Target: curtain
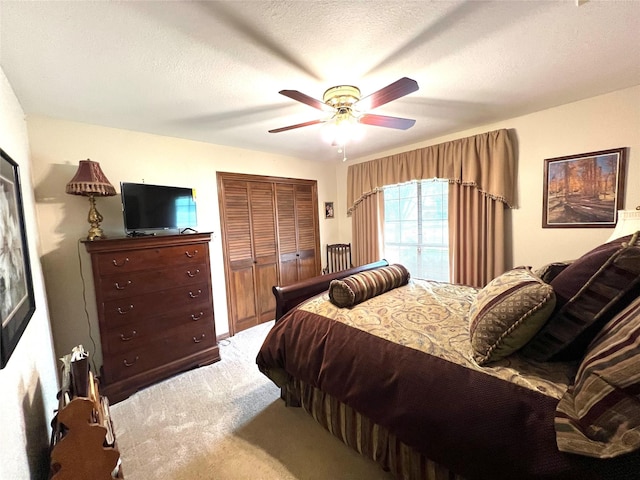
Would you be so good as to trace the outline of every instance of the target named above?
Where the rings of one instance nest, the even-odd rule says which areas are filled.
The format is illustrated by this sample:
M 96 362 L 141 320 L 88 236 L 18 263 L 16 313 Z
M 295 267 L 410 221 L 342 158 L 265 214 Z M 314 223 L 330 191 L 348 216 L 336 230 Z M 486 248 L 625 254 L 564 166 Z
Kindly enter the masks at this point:
M 454 246 L 450 250 L 453 280 L 479 287 L 504 270 L 504 209 L 515 206 L 515 162 L 512 145 L 506 128 L 485 133 L 349 166 L 347 181 L 348 214 L 352 215 L 354 260 L 358 262 L 370 259 L 377 249 L 382 250 L 382 237 L 378 194 L 384 186 L 416 180 L 437 178 L 448 179 L 451 184 L 462 187 L 470 187 L 474 196 L 465 189 L 460 192 L 454 192 L 456 209 L 452 214 L 450 206 L 450 226 L 456 235 L 449 243 Z M 372 196 L 376 196 L 371 205 L 367 199 Z M 374 242 L 380 242 L 376 248 L 371 247 Z M 373 208 L 379 209 L 374 217 Z M 459 223 L 452 227 L 451 221 Z M 362 205 L 363 212 L 357 213 Z
M 452 183 L 449 187 L 449 264 L 451 281 L 455 283 L 481 287 L 500 274 L 504 272 L 505 267 L 504 230 L 504 213 L 505 205 L 486 196 L 472 187 Z
M 380 260 L 382 258 L 384 242 L 383 238 L 384 216 L 384 195 L 382 191 L 375 192 L 363 199 L 359 206 L 359 208 L 352 213 L 352 252 L 354 265 L 358 266 Z

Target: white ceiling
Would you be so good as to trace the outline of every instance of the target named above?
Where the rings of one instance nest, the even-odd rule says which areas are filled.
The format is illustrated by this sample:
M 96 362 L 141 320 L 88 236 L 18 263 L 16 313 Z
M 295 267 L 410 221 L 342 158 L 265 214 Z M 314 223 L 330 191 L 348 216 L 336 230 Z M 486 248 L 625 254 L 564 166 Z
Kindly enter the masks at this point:
M 576 1 L 230 1 L 216 2 L 122 1 L 0 1 L 0 63 L 27 115 L 34 114 L 323 161 L 337 161 L 343 157 L 322 141 L 320 124 L 270 135 L 267 130 L 320 118 L 323 112 L 278 94 L 281 89 L 298 90 L 318 100 L 331 85 L 349 84 L 359 86 L 364 97 L 404 76 L 417 80 L 419 91 L 375 109 L 372 113 L 417 119 L 415 126 L 405 131 L 365 125 L 365 138 L 347 149 L 351 159 L 624 88 L 640 84 L 640 1 L 589 1 L 578 7 Z

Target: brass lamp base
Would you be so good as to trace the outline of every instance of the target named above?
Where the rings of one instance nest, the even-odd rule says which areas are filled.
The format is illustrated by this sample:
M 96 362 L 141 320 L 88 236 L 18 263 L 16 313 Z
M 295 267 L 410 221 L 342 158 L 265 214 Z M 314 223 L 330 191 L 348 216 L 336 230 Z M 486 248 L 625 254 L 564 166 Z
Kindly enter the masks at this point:
M 92 241 L 98 239 L 107 239 L 102 230 L 100 224 L 103 219 L 102 215 L 98 212 L 95 206 L 95 200 L 94 195 L 89 195 L 90 207 L 88 217 L 88 221 L 91 227 L 88 232 L 87 240 Z

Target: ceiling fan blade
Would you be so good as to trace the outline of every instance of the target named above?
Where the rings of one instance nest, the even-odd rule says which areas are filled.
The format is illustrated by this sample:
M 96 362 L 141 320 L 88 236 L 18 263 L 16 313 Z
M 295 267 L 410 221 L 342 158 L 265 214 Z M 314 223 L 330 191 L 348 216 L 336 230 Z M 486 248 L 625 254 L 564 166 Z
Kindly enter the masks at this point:
M 362 111 L 366 111 L 380 106 L 402 97 L 418 90 L 419 87 L 416 81 L 407 77 L 403 77 L 395 82 L 363 98 L 356 103 L 358 109 Z
M 327 120 L 317 119 L 319 120 L 315 120 L 283 127 L 276 129 L 269 130 L 269 133 L 277 133 L 294 129 L 307 126 L 323 123 Z
M 281 90 L 279 93 L 292 99 L 308 105 L 317 109 L 324 111 L 328 111 L 333 110 L 329 106 L 322 102 L 296 90 Z
M 405 130 L 412 127 L 417 122 L 413 119 L 370 114 L 365 114 L 359 117 L 359 122 L 364 124 L 398 129 Z

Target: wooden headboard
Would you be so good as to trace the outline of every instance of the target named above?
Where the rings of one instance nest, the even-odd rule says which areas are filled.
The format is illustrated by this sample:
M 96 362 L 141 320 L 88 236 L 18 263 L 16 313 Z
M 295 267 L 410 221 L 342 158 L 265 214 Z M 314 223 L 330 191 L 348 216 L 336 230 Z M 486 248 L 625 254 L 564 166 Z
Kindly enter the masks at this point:
M 275 320 L 277 321 L 285 314 L 303 301 L 328 289 L 331 281 L 336 279 L 340 279 L 353 274 L 389 265 L 385 259 L 379 261 L 356 267 L 335 273 L 317 276 L 286 286 L 273 286 L 272 290 L 276 300 L 276 313 Z

